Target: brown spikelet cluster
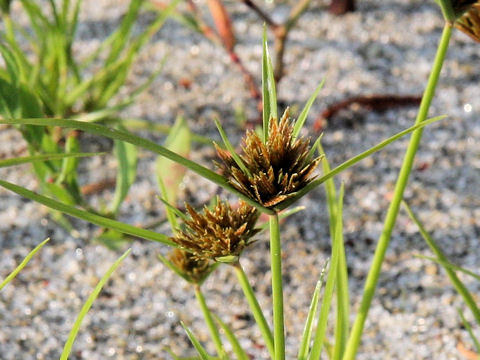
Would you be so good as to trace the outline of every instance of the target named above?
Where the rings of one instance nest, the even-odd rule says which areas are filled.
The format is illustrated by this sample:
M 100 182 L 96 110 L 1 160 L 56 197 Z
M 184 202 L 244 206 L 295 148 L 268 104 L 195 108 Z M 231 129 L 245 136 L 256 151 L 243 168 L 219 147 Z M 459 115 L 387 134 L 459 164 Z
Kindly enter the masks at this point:
M 228 178 L 230 183 L 239 191 L 267 208 L 274 208 L 297 192 L 313 180 L 312 173 L 318 164 L 320 158 L 312 159 L 309 153 L 309 139 L 293 137 L 293 125 L 290 121 L 287 109 L 279 122 L 274 118 L 270 119 L 267 142 L 263 143 L 259 136 L 252 130 L 247 132 L 242 145 L 243 152 L 240 156 L 248 172 L 243 171 L 228 151 L 221 149 L 217 146 L 217 152 L 223 164 L 217 164 Z
M 213 211 L 205 207 L 203 213 L 196 212 L 190 205 L 186 204 L 186 208 L 192 219 L 185 221 L 185 230 L 180 232 L 174 237 L 170 239 L 192 253 L 195 258 L 216 260 L 223 257 L 238 257 L 244 248 L 253 242 L 251 238 L 260 230 L 255 228 L 256 221 L 258 220 L 259 212 L 253 207 L 241 201 L 237 208 L 233 208 L 226 202 L 218 202 Z
M 455 26 L 460 30 L 468 35 L 473 39 L 478 42 L 480 42 L 480 1 L 474 1 L 474 4 L 470 6 L 468 10 L 455 22 Z
M 452 0 L 451 4 L 454 11 L 457 16 L 461 15 L 468 10 L 471 6 L 475 4 L 478 0 Z
M 205 279 L 209 275 L 213 269 L 213 264 L 207 259 L 200 259 L 190 253 L 180 249 L 175 249 L 169 254 L 168 259 L 182 277 L 186 280 L 191 283 L 197 284 L 201 284 Z

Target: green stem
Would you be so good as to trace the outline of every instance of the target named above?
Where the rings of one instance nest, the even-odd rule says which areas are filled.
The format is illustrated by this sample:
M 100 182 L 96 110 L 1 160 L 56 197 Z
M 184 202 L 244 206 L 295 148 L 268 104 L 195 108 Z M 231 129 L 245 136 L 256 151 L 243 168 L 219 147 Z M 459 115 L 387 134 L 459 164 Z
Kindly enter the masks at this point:
M 198 302 L 204 315 L 205 321 L 208 327 L 214 343 L 216 349 L 220 359 L 224 360 L 228 358 L 223 347 L 219 332 L 214 322 L 213 317 L 207 305 L 201 289 L 199 285 L 195 285 L 195 294 Z
M 414 159 L 419 146 L 423 131 L 423 128 L 413 132 L 404 159 L 397 181 L 392 201 L 389 207 L 384 224 L 384 229 L 379 239 L 370 270 L 364 288 L 364 292 L 359 311 L 354 323 L 347 345 L 343 360 L 354 360 L 360 341 L 366 319 L 375 291 L 384 257 L 388 246 L 411 170 L 413 166 Z M 452 26 L 447 23 L 444 28 L 439 44 L 431 73 L 424 93 L 415 124 L 419 124 L 427 118 L 428 111 L 434 95 L 435 90 L 446 54 L 452 30 Z
M 444 19 L 448 22 L 452 23 L 455 21 L 456 17 L 455 12 L 452 5 L 452 0 L 438 0 L 438 3 L 441 9 Z
M 249 305 L 255 320 L 259 328 L 271 357 L 271 359 L 274 359 L 274 341 L 272 333 L 270 328 L 264 316 L 261 308 L 256 298 L 253 290 L 250 285 L 247 277 L 242 267 L 239 262 L 232 264 L 247 301 Z
M 270 245 L 271 261 L 272 283 L 273 309 L 274 338 L 275 350 L 275 360 L 285 360 L 285 341 L 284 324 L 283 301 L 282 271 L 281 256 L 281 248 L 279 226 L 278 214 L 270 215 Z

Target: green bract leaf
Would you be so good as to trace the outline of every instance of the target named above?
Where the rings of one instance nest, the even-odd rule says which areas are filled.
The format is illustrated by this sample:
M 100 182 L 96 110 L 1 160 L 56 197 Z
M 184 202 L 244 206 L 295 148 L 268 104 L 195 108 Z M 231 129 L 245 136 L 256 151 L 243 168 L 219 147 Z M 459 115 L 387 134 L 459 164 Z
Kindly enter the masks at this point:
M 311 107 L 313 104 L 325 82 L 323 79 L 307 102 L 304 108 L 297 119 L 294 126 L 293 135 L 295 137 L 297 137 L 301 130 L 306 120 Z
M 275 81 L 273 72 L 273 68 L 268 49 L 266 26 L 264 26 L 263 37 L 262 73 L 262 89 L 263 111 L 263 142 L 266 143 L 268 136 L 269 122 L 271 117 L 278 119 L 277 108 L 277 101 L 276 96 Z
M 182 165 L 231 192 L 237 195 L 251 205 L 256 207 L 267 214 L 271 214 L 272 210 L 264 207 L 247 197 L 230 185 L 224 177 L 212 171 L 169 150 L 164 147 L 146 139 L 134 135 L 127 132 L 113 129 L 97 124 L 87 123 L 79 121 L 63 119 L 39 118 L 33 118 L 29 119 L 0 119 L 0 124 L 25 124 L 47 126 L 58 126 L 68 128 L 74 128 L 113 139 L 127 142 L 141 147 L 156 153 Z
M 176 244 L 169 240 L 168 236 L 148 230 L 139 228 L 128 224 L 123 223 L 95 214 L 64 204 L 50 198 L 38 194 L 24 188 L 8 182 L 0 180 L 0 186 L 5 188 L 29 199 L 42 204 L 50 208 L 92 223 L 104 227 L 116 230 L 120 232 L 148 240 L 160 242 L 167 245 L 176 247 Z
M 336 167 L 331 171 L 306 185 L 302 190 L 298 191 L 295 195 L 283 202 L 281 208 L 276 210 L 280 210 L 285 208 L 299 199 L 315 188 L 319 186 L 329 179 L 333 177 L 374 153 L 382 149 L 391 143 L 404 136 L 414 131 L 422 128 L 434 122 L 444 119 L 447 116 L 438 116 L 440 117 L 431 118 L 398 133 L 374 146 L 368 150 L 348 160 Z
M 224 143 L 225 147 L 229 152 L 235 162 L 236 162 L 240 169 L 250 177 L 252 176 L 250 172 L 246 166 L 245 165 L 241 158 L 236 152 L 233 146 L 229 140 L 223 128 L 220 123 L 217 119 L 215 119 L 215 123 L 218 130 Z

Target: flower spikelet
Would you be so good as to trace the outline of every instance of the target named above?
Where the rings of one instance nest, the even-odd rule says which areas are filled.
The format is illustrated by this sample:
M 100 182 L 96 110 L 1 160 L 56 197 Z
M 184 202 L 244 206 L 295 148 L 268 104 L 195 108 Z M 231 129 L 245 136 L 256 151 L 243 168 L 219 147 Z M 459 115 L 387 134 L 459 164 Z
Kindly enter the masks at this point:
M 455 22 L 455 26 L 460 30 L 468 35 L 473 39 L 478 42 L 480 42 L 480 1 L 476 1 L 476 3 L 470 6 L 470 8 Z
M 252 243 L 252 237 L 260 230 L 255 228 L 256 221 L 258 220 L 259 214 L 258 210 L 242 201 L 237 208 L 233 208 L 226 202 L 219 201 L 212 211 L 205 206 L 203 213 L 198 213 L 188 204 L 185 205 L 192 220 L 185 220 L 185 230 L 179 232 L 172 240 L 173 241 L 193 254 L 193 256 L 199 259 L 203 258 L 215 260 L 224 257 L 238 257 L 245 247 Z
M 175 249 L 169 254 L 168 259 L 182 277 L 186 280 L 191 283 L 197 284 L 201 284 L 205 279 L 209 275 L 213 269 L 212 263 L 207 259 L 200 259 L 196 257 L 192 254 L 183 250 L 179 249 Z
M 461 16 L 462 14 L 470 9 L 472 5 L 479 1 L 477 0 L 452 0 L 452 7 L 456 15 L 457 16 Z
M 279 123 L 275 118 L 270 119 L 267 142 L 263 143 L 259 136 L 252 130 L 247 131 L 242 144 L 242 153 L 240 157 L 249 173 L 242 170 L 232 157 L 230 153 L 217 147 L 217 152 L 223 164 L 217 164 L 228 178 L 230 183 L 239 191 L 267 208 L 274 208 L 311 182 L 314 178 L 311 174 L 318 165 L 320 158 L 311 159 L 309 148 L 310 139 L 300 138 L 293 138 L 293 124 L 290 120 L 287 108 Z

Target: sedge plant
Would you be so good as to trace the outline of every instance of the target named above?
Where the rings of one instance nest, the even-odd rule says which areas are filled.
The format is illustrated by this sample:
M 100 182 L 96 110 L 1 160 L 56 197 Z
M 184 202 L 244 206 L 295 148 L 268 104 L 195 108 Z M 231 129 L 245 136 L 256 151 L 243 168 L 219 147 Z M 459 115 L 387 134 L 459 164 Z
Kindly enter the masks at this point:
M 288 108 L 280 118 L 278 114 L 274 75 L 266 39 L 264 34 L 262 63 L 263 117 L 263 128 L 261 132 L 248 131 L 243 139 L 241 152 L 237 153 L 218 122 L 218 127 L 225 146 L 217 146 L 219 173 L 195 162 L 169 148 L 182 152 L 171 139 L 163 146 L 128 132 L 96 123 L 68 119 L 48 118 L 21 118 L 7 113 L 0 119 L 0 123 L 21 126 L 47 127 L 79 130 L 151 151 L 179 166 L 189 169 L 239 197 L 242 201 L 237 208 L 220 199 L 211 209 L 206 208 L 201 212 L 187 205 L 188 214 L 181 215 L 172 204 L 167 206 L 168 216 L 174 230 L 173 236 L 167 235 L 128 224 L 46 195 L 37 193 L 1 179 L 0 186 L 57 211 L 121 233 L 179 248 L 186 252 L 169 260 L 183 277 L 199 281 L 195 277 L 196 269 L 191 274 L 190 260 L 226 263 L 233 267 L 264 340 L 271 359 L 282 360 L 286 358 L 283 302 L 281 226 L 279 220 L 281 213 L 309 192 L 322 185 L 326 185 L 331 226 L 332 251 L 328 274 L 325 281 L 325 289 L 322 297 L 319 286 L 315 291 L 299 349 L 299 359 L 318 359 L 326 343 L 328 315 L 335 296 L 337 301 L 337 326 L 334 345 L 325 349 L 339 359 L 347 354 L 348 346 L 347 339 L 350 333 L 348 285 L 342 233 L 342 207 L 343 189 L 336 190 L 332 182 L 333 177 L 403 136 L 422 128 L 442 117 L 423 121 L 381 142 L 375 146 L 331 169 L 322 151 L 316 155 L 320 142 L 320 137 L 313 143 L 301 133 L 310 108 L 321 88 L 320 84 L 296 120 L 291 120 Z M 270 254 L 271 264 L 273 327 L 268 322 L 239 260 L 242 250 L 253 242 L 253 236 L 259 232 L 255 222 L 261 212 L 269 217 Z M 215 316 L 207 314 L 206 302 L 202 294 L 197 294 L 220 358 L 223 354 L 214 326 L 225 328 L 220 321 L 213 325 Z M 208 354 L 186 325 L 186 330 L 201 358 L 208 358 Z M 325 170 L 322 175 L 315 175 L 321 161 Z M 163 191 L 162 197 L 168 205 L 168 191 Z M 321 297 L 322 301 L 318 315 L 317 308 Z

